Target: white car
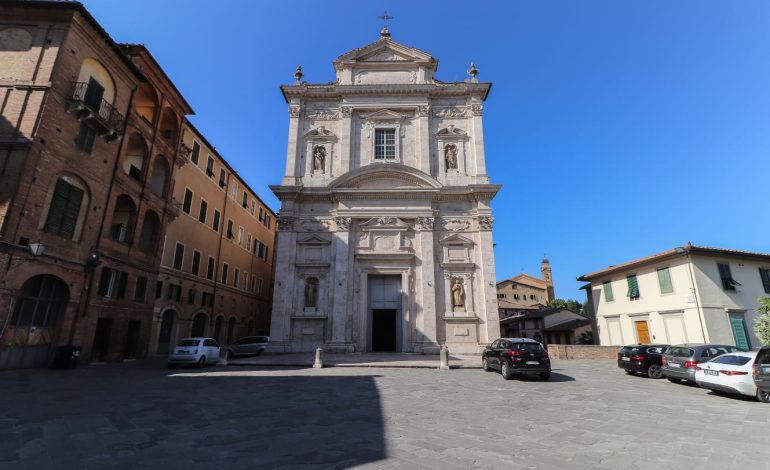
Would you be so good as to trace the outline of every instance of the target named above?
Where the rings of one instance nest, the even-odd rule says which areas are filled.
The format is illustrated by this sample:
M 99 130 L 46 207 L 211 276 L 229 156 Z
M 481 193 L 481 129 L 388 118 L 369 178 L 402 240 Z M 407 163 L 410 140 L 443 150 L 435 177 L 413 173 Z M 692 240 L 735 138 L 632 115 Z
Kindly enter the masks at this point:
M 220 348 L 218 344 L 214 339 L 195 337 L 182 339 L 170 355 L 168 359 L 168 367 L 170 368 L 182 364 L 195 365 L 202 368 L 207 364 L 215 364 L 219 361 L 220 353 Z
M 696 369 L 695 376 L 696 383 L 701 387 L 716 391 L 756 397 L 756 387 L 753 377 L 752 367 L 758 351 L 749 351 L 724 354 L 706 362 L 699 364 Z

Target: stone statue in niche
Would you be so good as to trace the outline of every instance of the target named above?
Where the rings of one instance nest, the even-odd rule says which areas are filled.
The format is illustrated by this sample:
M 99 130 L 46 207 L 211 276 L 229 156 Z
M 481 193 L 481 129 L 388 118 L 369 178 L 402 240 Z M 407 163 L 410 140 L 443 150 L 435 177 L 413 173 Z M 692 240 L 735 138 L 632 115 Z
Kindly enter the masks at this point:
M 465 311 L 465 290 L 461 280 L 456 278 L 451 288 L 452 296 L 452 311 Z
M 325 168 L 326 150 L 323 145 L 318 145 L 313 147 L 313 167 L 314 171 L 319 171 L 325 174 Z
M 315 311 L 317 307 L 318 287 L 318 279 L 314 277 L 306 278 L 304 294 L 305 306 L 305 310 Z
M 446 169 L 457 169 L 458 167 L 457 157 L 458 151 L 456 144 L 447 144 L 445 147 L 445 151 Z

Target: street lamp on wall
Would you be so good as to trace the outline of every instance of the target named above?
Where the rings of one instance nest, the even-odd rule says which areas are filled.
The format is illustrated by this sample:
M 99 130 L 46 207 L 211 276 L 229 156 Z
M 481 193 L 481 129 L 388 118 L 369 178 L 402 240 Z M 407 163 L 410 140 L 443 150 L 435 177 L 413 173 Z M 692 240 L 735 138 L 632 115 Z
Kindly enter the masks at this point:
M 30 253 L 34 256 L 39 256 L 43 254 L 45 250 L 45 245 L 39 242 L 35 242 L 37 243 L 30 243 L 29 245 L 29 249 Z

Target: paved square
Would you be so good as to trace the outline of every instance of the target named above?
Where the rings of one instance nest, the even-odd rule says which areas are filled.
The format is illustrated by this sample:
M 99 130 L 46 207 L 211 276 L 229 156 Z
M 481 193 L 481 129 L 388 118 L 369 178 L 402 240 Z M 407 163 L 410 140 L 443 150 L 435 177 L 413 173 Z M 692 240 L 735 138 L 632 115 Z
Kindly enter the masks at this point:
M 609 361 L 556 361 L 551 382 L 505 381 L 497 374 L 474 369 L 451 370 L 367 368 L 290 369 L 241 367 L 167 370 L 157 361 L 85 367 L 72 371 L 27 370 L 0 373 L 0 468 L 44 469 L 49 468 L 229 468 L 303 468 L 516 469 L 520 468 L 681 469 L 770 469 L 770 406 L 747 399 L 719 396 L 698 388 L 625 375 Z

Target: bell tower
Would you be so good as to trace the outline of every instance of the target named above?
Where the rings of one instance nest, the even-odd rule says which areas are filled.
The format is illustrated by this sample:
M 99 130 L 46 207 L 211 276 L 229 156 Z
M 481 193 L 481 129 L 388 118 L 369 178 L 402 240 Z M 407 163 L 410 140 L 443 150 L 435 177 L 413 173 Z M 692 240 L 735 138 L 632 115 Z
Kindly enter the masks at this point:
M 541 263 L 541 276 L 542 280 L 546 282 L 547 288 L 547 301 L 553 300 L 555 298 L 555 294 L 552 276 L 552 269 L 549 260 L 544 256 Z

